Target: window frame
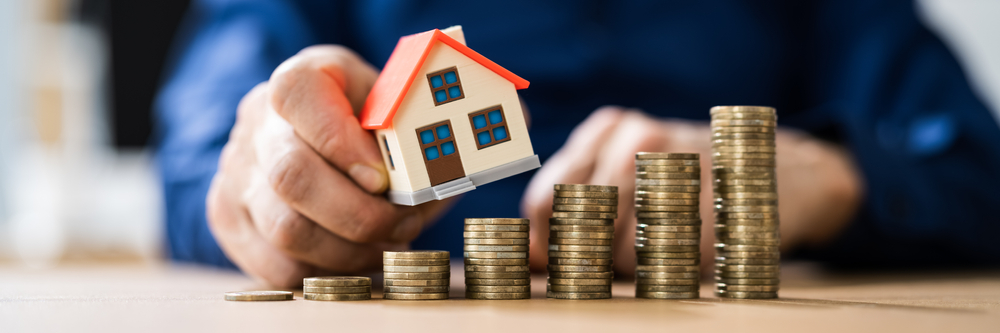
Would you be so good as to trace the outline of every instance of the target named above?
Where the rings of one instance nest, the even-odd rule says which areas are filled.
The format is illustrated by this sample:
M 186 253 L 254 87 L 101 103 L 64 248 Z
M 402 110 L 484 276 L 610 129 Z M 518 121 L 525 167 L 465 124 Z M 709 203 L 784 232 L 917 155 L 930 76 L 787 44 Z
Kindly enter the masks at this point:
M 391 149 L 389 148 L 389 144 L 387 140 L 387 136 L 385 134 L 381 134 L 380 136 L 381 140 L 386 156 L 389 167 L 390 172 L 391 171 L 395 170 L 395 167 L 393 159 L 392 160 Z
M 424 126 L 416 129 L 417 141 L 420 148 L 421 154 L 425 162 L 425 163 L 433 161 L 428 159 L 426 153 L 425 149 L 433 146 L 437 148 L 439 156 L 435 160 L 437 160 L 454 154 L 458 154 L 458 147 L 455 138 L 454 128 L 449 119 Z M 449 137 L 445 139 L 441 139 L 438 137 L 437 128 L 442 125 L 447 125 L 450 133 Z M 422 131 L 430 130 L 434 138 L 435 139 L 428 144 L 424 144 L 420 135 Z M 445 155 L 441 146 L 450 141 L 454 146 L 455 150 L 453 154 Z
M 452 66 L 452 67 L 440 70 L 427 74 L 428 86 L 430 89 L 431 95 L 431 99 L 434 103 L 437 106 L 458 100 L 463 99 L 466 95 L 461 83 L 461 79 L 456 66 Z M 446 82 L 444 74 L 454 71 L 456 78 L 456 82 L 450 84 Z M 461 95 L 457 98 L 451 98 L 450 94 L 446 91 L 450 88 L 457 86 Z M 447 97 L 444 102 L 438 102 L 435 96 L 436 91 L 444 91 Z M 442 82 L 442 86 L 438 88 L 433 88 L 432 77 L 441 77 Z
M 502 105 L 496 105 L 475 112 L 469 113 L 469 117 L 470 127 L 472 128 L 473 138 L 476 144 L 478 150 L 490 147 L 505 142 L 511 141 L 512 137 L 509 125 L 504 111 Z M 495 139 L 493 130 L 498 127 L 504 127 L 508 135 L 504 139 L 498 140 Z M 474 117 L 478 116 L 483 114 L 486 119 L 487 124 L 485 127 L 478 129 L 475 126 Z M 489 112 L 500 110 L 501 120 L 498 124 L 492 124 L 489 119 Z M 489 133 L 491 141 L 485 145 L 481 145 L 478 139 L 478 134 L 485 131 Z

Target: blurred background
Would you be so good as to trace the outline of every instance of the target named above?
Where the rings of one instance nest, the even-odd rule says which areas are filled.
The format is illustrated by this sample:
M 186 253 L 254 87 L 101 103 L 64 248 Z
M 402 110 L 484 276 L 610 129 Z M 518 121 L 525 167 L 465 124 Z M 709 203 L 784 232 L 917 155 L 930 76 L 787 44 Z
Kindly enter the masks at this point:
M 159 261 L 163 256 L 163 206 L 151 148 L 155 135 L 150 110 L 173 39 L 181 25 L 188 0 L 0 0 L 0 262 L 38 267 L 74 261 Z M 1000 0 L 917 0 L 923 20 L 956 52 L 979 95 L 990 105 L 996 118 L 1000 119 L 1000 25 Z

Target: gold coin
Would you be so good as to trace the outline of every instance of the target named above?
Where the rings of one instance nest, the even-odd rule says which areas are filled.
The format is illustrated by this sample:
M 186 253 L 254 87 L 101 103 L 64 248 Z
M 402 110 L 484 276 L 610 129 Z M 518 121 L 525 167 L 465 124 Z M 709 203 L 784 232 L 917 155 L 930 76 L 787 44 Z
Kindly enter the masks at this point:
M 775 140 L 766 139 L 762 140 L 758 139 L 757 140 L 751 139 L 720 139 L 712 138 L 712 147 L 734 147 L 757 146 L 771 147 L 775 146 Z
M 498 266 L 476 265 L 465 265 L 465 271 L 469 272 L 528 272 L 529 270 L 528 266 L 524 265 L 502 265 Z
M 769 145 L 767 146 L 718 146 L 712 148 L 713 154 L 717 153 L 722 154 L 751 153 L 760 153 L 775 154 L 776 152 L 774 145 Z M 759 167 L 713 167 L 713 170 L 740 169 L 744 169 L 744 172 L 754 172 L 746 169 L 749 168 L 753 170 L 759 170 L 755 172 L 767 172 L 769 170 L 761 170 L 765 168 Z M 728 171 L 731 172 L 740 172 L 738 171 Z M 771 168 L 773 172 L 773 167 Z
M 777 250 L 769 251 L 719 251 L 717 246 L 717 251 L 716 253 L 718 257 L 731 258 L 756 259 L 780 259 L 780 254 Z M 766 247 L 769 248 L 775 248 L 773 247 Z
M 748 192 L 776 192 L 776 185 L 758 186 L 748 186 L 736 185 L 732 186 L 724 185 L 714 185 L 713 188 L 714 193 L 725 193 Z
M 554 193 L 554 198 L 579 198 L 602 199 L 618 199 L 618 192 L 600 192 L 578 191 L 560 191 L 556 190 Z
M 637 225 L 637 231 L 643 231 L 644 233 L 657 232 L 690 233 L 700 233 L 701 229 L 701 225 L 657 225 L 645 224 L 641 223 Z M 655 238 L 654 236 L 649 238 Z
M 561 218 L 549 218 L 549 225 L 569 225 L 592 226 L 614 226 L 614 219 L 583 219 Z
M 739 272 L 723 271 L 715 270 L 716 276 L 723 278 L 765 278 L 769 279 L 773 278 L 777 278 L 781 275 L 779 272 Z
M 611 293 L 609 292 L 579 293 L 561 292 L 546 291 L 546 298 L 565 299 L 574 299 L 578 300 L 591 299 L 611 299 Z
M 694 272 L 699 272 L 700 270 L 698 266 L 682 265 L 683 266 L 671 265 L 636 265 L 636 272 L 658 272 L 671 273 Z
M 636 172 L 636 177 L 642 179 L 679 179 L 683 180 L 700 179 L 700 173 L 692 173 L 652 172 Z
M 548 274 L 549 278 L 566 279 L 612 279 L 614 275 L 613 272 L 549 272 Z
M 547 247 L 551 251 L 557 251 L 580 252 L 599 252 L 612 251 L 611 246 L 603 246 L 581 245 L 568 245 L 551 244 Z
M 450 260 L 448 259 L 383 259 L 383 265 L 390 266 L 435 266 L 450 265 Z
M 614 232 L 614 225 L 600 226 L 571 225 L 550 225 L 549 227 L 549 231 L 571 232 Z
M 702 233 L 698 232 L 689 232 L 685 233 L 671 232 L 659 232 L 637 231 L 636 236 L 639 237 L 651 239 L 700 239 Z
M 588 219 L 617 219 L 617 213 L 597 212 L 568 212 L 554 211 L 551 217 L 558 218 Z
M 612 282 L 611 278 L 593 279 L 587 279 L 565 278 L 554 278 L 550 277 L 547 279 L 549 284 L 554 286 L 558 285 L 579 286 L 596 286 L 594 285 L 603 286 L 610 286 Z
M 437 279 L 450 279 L 450 272 L 384 272 L 384 279 L 418 280 Z
M 635 247 L 637 252 L 694 252 L 699 250 L 698 245 L 685 245 L 681 246 L 677 245 L 671 246 L 661 246 L 643 245 L 637 244 Z
M 772 120 L 750 119 L 734 119 L 730 120 L 726 119 L 716 119 L 714 117 L 710 124 L 713 127 L 724 127 L 747 126 L 769 126 L 771 127 L 776 126 L 776 121 Z
M 607 232 L 562 232 L 557 231 L 553 232 L 550 232 L 550 238 L 578 238 L 601 239 L 613 239 L 615 233 Z
M 718 198 L 725 199 L 769 199 L 774 200 L 778 199 L 777 193 L 771 192 L 748 192 L 726 193 L 718 193 L 717 191 L 716 195 Z
M 770 200 L 748 199 L 727 199 L 719 198 L 714 200 L 713 204 L 732 205 L 769 205 L 773 206 L 778 204 L 776 200 Z
M 236 291 L 225 293 L 224 299 L 227 301 L 276 301 L 293 300 L 293 293 L 286 291 Z
M 635 205 L 636 210 L 640 212 L 699 212 L 699 206 L 663 206 L 641 205 Z
M 525 232 L 529 231 L 529 225 L 465 225 L 463 230 L 466 231 L 506 232 Z
M 383 258 L 386 259 L 449 259 L 449 251 L 425 250 L 412 250 L 410 251 L 383 251 Z
M 551 245 L 590 245 L 609 246 L 613 244 L 613 240 L 609 239 L 588 239 L 566 238 L 550 238 L 548 242 Z
M 716 216 L 720 218 L 729 219 L 778 219 L 779 217 L 778 213 L 717 213 Z
M 468 276 L 465 280 L 465 284 L 468 286 L 478 285 L 487 286 L 526 286 L 530 285 L 530 279 L 526 278 L 514 279 L 490 279 L 468 278 Z
M 639 178 L 635 180 L 635 185 L 652 186 L 696 186 L 701 184 L 700 180 L 692 179 L 645 179 Z
M 371 300 L 371 292 L 367 293 L 347 294 L 330 294 L 304 293 L 302 297 L 306 300 L 317 301 L 346 301 Z
M 413 280 L 385 279 L 383 285 L 386 286 L 408 286 L 413 287 L 436 286 L 450 286 L 450 280 L 446 279 L 437 279 Z
M 722 232 L 726 233 L 733 232 L 769 232 L 774 233 L 779 231 L 779 226 L 775 225 L 771 226 L 757 226 L 735 225 L 715 225 L 715 232 Z
M 552 200 L 555 205 L 591 205 L 614 206 L 618 206 L 618 199 L 602 199 L 580 198 L 561 198 L 557 197 Z
M 617 212 L 617 206 L 611 206 L 589 205 L 553 205 L 553 211 L 560 212 Z
M 450 272 L 450 265 L 438 266 L 393 266 L 383 265 L 383 271 L 386 272 L 415 273 L 427 273 L 446 272 Z
M 547 291 L 560 292 L 611 292 L 611 284 L 605 285 L 557 285 L 547 284 Z
M 749 113 L 753 112 L 758 113 L 772 114 L 776 113 L 776 109 L 772 107 L 762 106 L 747 106 L 738 105 L 734 106 L 715 106 L 710 109 L 710 115 L 733 113 Z
M 715 265 L 717 270 L 728 272 L 780 272 L 780 265 L 731 265 L 716 263 Z
M 767 239 L 761 238 L 727 238 L 723 237 L 717 241 L 730 245 L 744 245 L 767 246 L 780 246 L 780 238 Z
M 643 285 L 699 285 L 701 281 L 697 278 L 675 279 L 668 279 L 646 278 L 636 278 L 636 284 Z
M 713 134 L 718 133 L 775 133 L 775 128 L 767 126 L 736 126 L 732 127 L 712 127 L 711 130 Z
M 712 117 L 713 120 L 761 120 L 776 121 L 777 117 L 774 113 L 760 112 L 731 112 L 729 113 L 721 113 L 713 114 Z
M 525 279 L 530 278 L 530 272 L 504 272 L 500 273 L 488 272 L 465 272 L 465 278 L 476 279 Z
M 642 191 L 638 191 L 634 193 L 636 198 L 649 199 L 657 199 L 659 200 L 666 199 L 698 200 L 699 196 L 699 193 L 675 192 L 658 192 Z
M 451 287 L 447 286 L 384 286 L 384 293 L 448 293 Z
M 467 251 L 462 255 L 466 258 L 491 259 L 528 259 L 528 252 L 473 252 Z
M 367 277 L 351 276 L 325 276 L 323 277 L 309 277 L 303 279 L 303 285 L 308 286 L 321 286 L 328 287 L 351 286 L 371 286 L 371 278 Z
M 670 266 L 685 265 L 700 265 L 700 259 L 670 259 L 650 258 L 646 258 L 640 257 L 636 259 L 638 265 L 666 265 Z
M 638 250 L 636 254 L 638 258 L 669 259 L 695 259 L 700 258 L 700 254 L 698 251 L 682 252 L 638 252 Z
M 636 291 L 636 298 L 657 299 L 695 299 L 700 297 L 699 292 L 658 292 Z
M 661 212 L 645 211 L 636 212 L 636 217 L 642 219 L 663 219 L 680 220 L 682 219 L 687 220 L 698 219 L 700 218 L 700 214 L 696 212 Z
M 449 298 L 448 293 L 384 293 L 383 296 L 384 299 L 393 300 L 444 300 Z
M 719 226 L 721 225 L 726 226 L 746 226 L 765 227 L 769 227 L 778 228 L 780 225 L 780 219 L 732 219 L 720 218 L 716 217 L 716 225 Z
M 769 180 L 773 180 L 776 178 L 776 174 L 773 172 L 757 172 L 735 173 L 727 173 L 713 172 L 713 178 L 718 182 L 728 180 L 750 180 L 754 179 Z
M 769 299 L 778 298 L 777 292 L 738 292 L 720 291 L 716 291 L 716 295 L 720 297 L 728 298 L 743 299 Z
M 477 252 L 521 252 L 528 251 L 528 246 L 524 245 L 464 245 L 463 248 L 464 251 Z
M 466 292 L 494 293 L 530 293 L 531 285 L 513 286 L 490 286 L 474 285 L 466 286 Z
M 612 252 L 574 252 L 552 251 L 548 251 L 548 258 L 560 258 L 583 259 L 612 259 Z
M 528 232 L 483 232 L 467 231 L 463 233 L 463 237 L 468 238 L 528 238 Z
M 646 279 L 696 279 L 700 278 L 700 272 L 678 272 L 674 273 L 666 272 L 658 272 L 636 271 L 636 277 Z
M 465 298 L 469 299 L 492 300 L 506 300 L 527 299 L 531 298 L 530 292 L 476 292 L 466 291 Z
M 592 185 L 570 184 L 554 184 L 554 191 L 575 191 L 598 192 L 618 192 L 618 186 Z
M 727 244 L 717 243 L 715 247 L 717 251 L 734 252 L 778 252 L 779 248 L 776 246 L 765 246 L 743 245 L 731 245 Z
M 468 238 L 463 240 L 465 245 L 529 245 L 529 239 L 525 238 Z
M 549 258 L 547 262 L 551 265 L 573 265 L 596 266 L 608 266 L 613 264 L 613 259 L 584 259 L 562 258 Z
M 636 166 L 636 172 L 672 172 L 695 173 L 700 173 L 701 169 L 699 166 L 680 166 L 658 165 L 652 165 L 648 166 Z
M 716 236 L 720 241 L 725 243 L 732 239 L 755 239 L 780 240 L 780 232 L 716 232 Z
M 369 286 L 338 287 L 325 287 L 303 286 L 303 292 L 308 293 L 342 294 L 369 293 L 371 292 L 371 287 Z
M 716 262 L 725 264 L 734 265 L 776 265 L 780 264 L 780 259 L 762 259 L 742 258 L 738 258 L 716 257 Z
M 664 193 L 701 193 L 701 186 L 670 186 L 648 185 L 637 184 L 635 189 L 637 193 L 643 192 Z
M 722 186 L 742 186 L 746 185 L 753 186 L 776 186 L 776 179 L 725 179 L 714 182 Z
M 530 220 L 521 218 L 465 218 L 465 225 L 526 225 L 530 224 Z
M 728 285 L 778 285 L 781 281 L 778 279 L 750 279 L 728 278 L 724 278 L 716 277 L 715 282 L 722 283 Z
M 738 140 L 742 139 L 761 140 L 775 140 L 775 133 L 725 133 L 717 132 L 712 134 L 712 139 L 733 139 Z
M 549 272 L 611 272 L 611 265 L 600 265 L 596 266 L 590 265 L 551 265 L 551 264 L 546 267 Z
M 671 227 L 700 227 L 702 220 L 698 218 L 644 218 L 640 217 L 637 221 L 637 225 Z M 652 213 L 645 213 L 642 215 L 647 215 Z
M 775 166 L 775 159 L 715 159 L 713 161 L 713 165 L 724 166 Z
M 775 173 L 776 171 L 775 167 L 763 166 L 739 166 L 735 167 L 717 166 L 713 166 L 712 171 L 713 175 L 722 176 L 720 175 L 741 174 L 764 173 Z
M 654 238 L 653 239 L 641 237 L 636 237 L 635 242 L 637 245 L 650 246 L 684 246 L 693 245 L 695 246 L 700 244 L 700 239 L 676 239 Z
M 638 205 L 668 206 L 689 205 L 693 205 L 697 206 L 699 203 L 699 199 L 662 199 L 640 198 L 636 198 L 635 203 Z
M 651 160 L 635 160 L 635 165 L 638 166 L 699 166 L 700 162 L 697 160 L 678 160 L 656 159 Z
M 733 285 L 720 283 L 716 286 L 721 290 L 729 292 L 776 292 L 779 290 L 779 286 L 775 285 Z
M 482 265 L 499 266 L 503 266 L 528 265 L 528 259 L 492 259 L 470 258 L 465 258 L 463 262 L 467 265 Z
M 776 158 L 774 153 L 728 153 L 717 152 L 712 154 L 713 159 L 721 159 L 725 160 L 732 159 L 772 159 Z
M 636 292 L 665 292 L 670 293 L 691 292 L 695 292 L 699 290 L 700 286 L 696 285 L 650 285 L 636 284 Z
M 662 159 L 679 160 L 696 160 L 700 158 L 700 154 L 696 153 L 675 153 L 653 152 L 639 152 L 634 156 L 638 160 Z
M 760 212 L 765 213 L 772 213 L 778 211 L 778 206 L 747 206 L 725 205 L 715 205 L 716 211 L 728 213 Z

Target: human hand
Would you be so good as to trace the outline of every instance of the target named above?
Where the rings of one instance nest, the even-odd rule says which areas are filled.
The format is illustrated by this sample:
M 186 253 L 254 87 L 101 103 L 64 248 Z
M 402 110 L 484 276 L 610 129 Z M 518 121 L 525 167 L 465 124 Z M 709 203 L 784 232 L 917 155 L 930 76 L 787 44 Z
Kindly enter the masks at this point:
M 239 105 L 236 123 L 220 157 L 219 169 L 213 180 L 206 201 L 209 226 L 218 242 L 229 258 L 246 273 L 273 285 L 284 287 L 300 285 L 304 277 L 333 273 L 358 273 L 381 265 L 382 250 L 402 250 L 447 203 L 438 201 L 416 207 L 396 206 L 381 195 L 388 187 L 388 178 L 378 146 L 372 134 L 361 127 L 356 116 L 377 76 L 377 71 L 352 51 L 338 46 L 314 46 L 306 49 L 282 63 L 273 73 L 269 82 L 262 83 L 246 94 Z
M 547 262 L 548 218 L 552 216 L 553 184 L 581 184 L 614 185 L 619 187 L 619 202 L 614 245 L 614 268 L 620 275 L 633 276 L 636 262 L 634 247 L 636 219 L 634 215 L 635 153 L 643 151 L 656 152 L 699 153 L 701 157 L 701 179 L 700 210 L 703 223 L 701 239 L 702 271 L 710 273 L 714 260 L 714 229 L 711 160 L 711 129 L 707 123 L 672 119 L 655 119 L 639 111 L 615 107 L 604 107 L 597 110 L 574 130 L 562 148 L 546 162 L 529 184 L 522 201 L 522 214 L 531 220 L 531 264 L 534 269 L 543 270 Z M 799 246 L 816 246 L 832 240 L 853 216 L 860 202 L 863 190 L 860 175 L 853 165 L 849 155 L 843 149 L 791 129 L 779 128 L 776 133 L 779 206 L 783 252 Z

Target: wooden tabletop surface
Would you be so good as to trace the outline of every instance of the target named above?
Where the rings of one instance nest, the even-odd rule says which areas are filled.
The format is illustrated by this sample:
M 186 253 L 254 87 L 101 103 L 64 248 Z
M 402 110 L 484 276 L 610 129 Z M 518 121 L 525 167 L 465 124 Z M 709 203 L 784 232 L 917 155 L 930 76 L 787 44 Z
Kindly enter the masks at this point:
M 625 331 L 738 332 L 1000 332 L 1000 271 L 960 271 L 830 274 L 806 264 L 787 264 L 783 266 L 781 300 L 726 300 L 713 297 L 711 283 L 702 284 L 702 299 L 677 301 L 634 299 L 634 286 L 628 281 L 615 282 L 613 300 L 572 301 L 544 299 L 545 277 L 537 274 L 533 281 L 533 299 L 512 301 L 463 300 L 461 261 L 453 262 L 452 299 L 444 301 L 395 301 L 323 302 L 302 300 L 300 291 L 293 302 L 227 302 L 222 299 L 225 291 L 265 289 L 240 273 L 193 266 L 118 264 L 79 264 L 39 270 L 0 265 L 0 332 L 40 331 L 49 332 L 281 332 L 304 331 L 359 332 L 620 332 Z

